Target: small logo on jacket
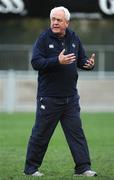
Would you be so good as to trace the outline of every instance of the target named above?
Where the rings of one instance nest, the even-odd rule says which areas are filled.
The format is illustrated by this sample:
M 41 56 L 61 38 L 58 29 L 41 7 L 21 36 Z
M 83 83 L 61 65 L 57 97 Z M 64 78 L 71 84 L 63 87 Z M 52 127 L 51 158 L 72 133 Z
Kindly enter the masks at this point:
M 49 48 L 54 48 L 54 45 L 53 44 L 49 44 Z
M 45 110 L 45 106 L 43 105 L 41 105 L 41 109 Z
M 75 48 L 77 46 L 73 43 L 72 42 L 72 47 Z

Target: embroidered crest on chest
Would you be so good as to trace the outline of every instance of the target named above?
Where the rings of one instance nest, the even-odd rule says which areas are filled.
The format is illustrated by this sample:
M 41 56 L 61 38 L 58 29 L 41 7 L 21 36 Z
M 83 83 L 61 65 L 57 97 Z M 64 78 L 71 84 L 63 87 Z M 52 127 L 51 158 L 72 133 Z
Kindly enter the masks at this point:
M 54 48 L 54 44 L 49 44 L 49 47 L 50 49 Z
M 77 46 L 73 43 L 72 42 L 72 47 L 75 48 Z

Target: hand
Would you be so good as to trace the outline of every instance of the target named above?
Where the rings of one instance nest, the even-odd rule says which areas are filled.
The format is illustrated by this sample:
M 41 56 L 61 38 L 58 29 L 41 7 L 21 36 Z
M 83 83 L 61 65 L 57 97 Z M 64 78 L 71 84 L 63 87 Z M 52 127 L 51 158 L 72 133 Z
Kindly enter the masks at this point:
M 93 53 L 89 59 L 87 61 L 83 67 L 86 69 L 92 69 L 94 67 L 95 63 L 94 58 L 95 60 L 95 54 Z
M 64 55 L 65 49 L 63 49 L 59 55 L 58 59 L 59 59 L 60 64 L 69 64 L 73 63 L 76 59 L 76 55 L 75 57 L 74 53 L 69 53 L 71 54 Z

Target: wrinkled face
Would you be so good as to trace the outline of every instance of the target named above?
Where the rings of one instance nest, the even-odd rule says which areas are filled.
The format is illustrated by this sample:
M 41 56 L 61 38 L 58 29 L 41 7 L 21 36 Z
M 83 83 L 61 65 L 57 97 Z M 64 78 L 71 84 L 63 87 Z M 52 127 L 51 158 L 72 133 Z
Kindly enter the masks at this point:
M 67 28 L 69 24 L 70 23 L 66 20 L 64 11 L 60 10 L 61 11 L 55 11 L 52 15 L 50 21 L 51 19 L 51 26 L 50 24 L 53 33 L 54 33 L 61 37 L 65 35 L 66 28 Z

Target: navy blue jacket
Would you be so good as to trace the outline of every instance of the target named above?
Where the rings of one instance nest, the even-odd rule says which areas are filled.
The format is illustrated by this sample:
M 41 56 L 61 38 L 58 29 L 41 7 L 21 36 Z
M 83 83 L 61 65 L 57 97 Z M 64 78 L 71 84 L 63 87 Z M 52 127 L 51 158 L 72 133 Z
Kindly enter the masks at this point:
M 53 33 L 50 28 L 43 32 L 36 41 L 33 47 L 33 51 L 31 63 L 33 68 L 38 71 L 38 96 L 51 96 L 60 97 L 71 96 L 76 95 L 77 91 L 76 87 L 78 78 L 77 67 L 84 70 L 83 66 L 88 58 L 85 54 L 84 48 L 83 47 L 78 36 L 72 31 L 68 29 L 66 30 L 66 34 L 64 38 L 61 39 L 56 36 L 57 35 Z M 60 53 L 65 47 L 65 52 L 66 54 L 73 53 L 76 55 L 76 61 L 71 64 L 63 65 L 59 63 L 58 57 Z

